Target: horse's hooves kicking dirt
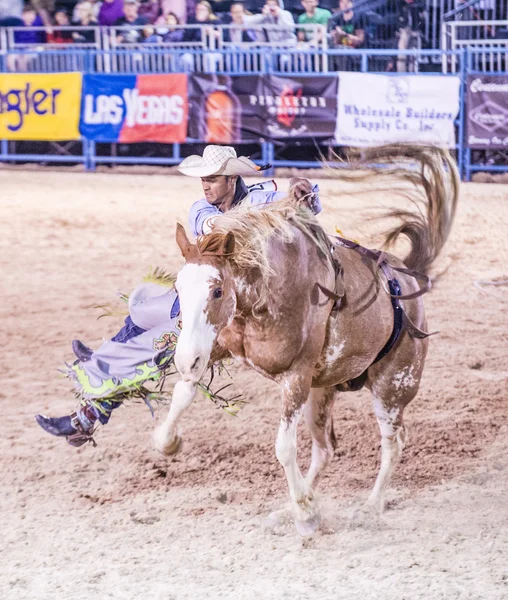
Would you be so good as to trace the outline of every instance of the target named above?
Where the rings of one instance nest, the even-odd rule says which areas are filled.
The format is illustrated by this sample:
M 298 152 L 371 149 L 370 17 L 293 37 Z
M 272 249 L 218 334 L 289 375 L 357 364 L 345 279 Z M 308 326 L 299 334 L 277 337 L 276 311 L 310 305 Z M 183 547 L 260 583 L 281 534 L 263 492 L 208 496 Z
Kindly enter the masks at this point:
M 295 520 L 295 525 L 298 532 L 301 536 L 306 537 L 312 536 L 319 528 L 321 521 L 320 517 L 317 515 L 312 518 L 305 521 L 301 521 Z
M 348 510 L 345 515 L 348 520 L 348 525 L 353 528 L 358 527 L 366 527 L 370 529 L 380 529 L 382 522 L 382 514 L 379 510 L 379 508 L 367 503 L 365 504 L 355 505 Z
M 291 511 L 287 507 L 273 512 L 268 515 L 263 522 L 263 528 L 267 531 L 275 535 L 285 535 L 293 531 L 293 524 L 294 520 Z
M 165 446 L 157 442 L 157 438 L 155 433 L 154 435 L 154 445 L 156 450 L 160 453 L 165 456 L 169 456 L 174 455 L 180 452 L 182 448 L 183 441 L 180 436 L 176 436 L 173 442 L 169 446 Z

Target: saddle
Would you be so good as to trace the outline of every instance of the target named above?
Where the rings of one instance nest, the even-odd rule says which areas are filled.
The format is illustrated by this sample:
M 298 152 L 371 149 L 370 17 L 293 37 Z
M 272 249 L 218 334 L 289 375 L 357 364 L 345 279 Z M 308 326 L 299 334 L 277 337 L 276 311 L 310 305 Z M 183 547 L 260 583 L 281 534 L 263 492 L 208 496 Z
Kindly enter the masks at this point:
M 372 250 L 362 246 L 356 242 L 339 236 L 333 236 L 334 244 L 332 248 L 332 255 L 336 246 L 341 246 L 356 251 L 361 257 L 375 261 L 376 265 L 386 278 L 387 289 L 382 281 L 385 292 L 390 296 L 394 314 L 394 325 L 390 337 L 385 345 L 378 354 L 372 363 L 360 376 L 336 386 L 338 391 L 356 391 L 362 388 L 366 382 L 368 369 L 388 354 L 399 338 L 404 328 L 407 330 L 408 334 L 417 339 L 423 339 L 439 332 L 426 332 L 417 327 L 409 317 L 399 300 L 416 298 L 431 290 L 431 281 L 429 277 L 413 269 L 395 266 L 389 263 L 385 252 L 378 250 Z M 335 291 L 331 291 L 318 284 L 319 288 L 326 296 L 335 301 L 331 312 L 340 310 L 342 300 L 345 294 L 345 288 L 343 278 L 343 267 L 337 259 L 333 258 L 333 262 L 336 278 Z M 423 285 L 415 292 L 403 295 L 398 281 L 394 272 L 399 272 L 421 281 Z

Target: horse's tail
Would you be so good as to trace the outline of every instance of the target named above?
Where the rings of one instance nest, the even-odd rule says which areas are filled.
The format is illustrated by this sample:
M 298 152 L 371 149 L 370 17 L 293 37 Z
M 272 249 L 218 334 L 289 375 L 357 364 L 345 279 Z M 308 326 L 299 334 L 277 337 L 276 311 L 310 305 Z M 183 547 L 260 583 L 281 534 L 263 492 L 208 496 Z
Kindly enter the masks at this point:
M 411 241 L 411 250 L 404 260 L 407 267 L 426 274 L 443 247 L 450 233 L 456 210 L 460 183 L 460 179 L 455 162 L 447 150 L 433 146 L 413 146 L 402 144 L 394 144 L 362 150 L 359 166 L 372 168 L 377 183 L 381 184 L 381 180 L 405 182 L 410 183 L 401 192 L 417 207 L 417 211 L 396 208 L 382 214 L 382 217 L 394 218 L 398 220 L 398 224 L 386 232 L 384 245 L 388 246 L 395 242 L 402 233 Z

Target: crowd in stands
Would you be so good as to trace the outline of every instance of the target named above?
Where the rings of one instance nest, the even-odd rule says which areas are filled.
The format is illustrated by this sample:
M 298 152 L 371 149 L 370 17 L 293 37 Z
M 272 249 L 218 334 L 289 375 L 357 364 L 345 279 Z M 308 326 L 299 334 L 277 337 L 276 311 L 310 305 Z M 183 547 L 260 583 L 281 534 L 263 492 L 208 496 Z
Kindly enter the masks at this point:
M 142 43 L 155 44 L 162 43 L 201 42 L 203 35 L 219 38 L 218 24 L 230 25 L 220 33 L 222 43 L 237 45 L 253 43 L 266 43 L 281 46 L 316 44 L 325 36 L 329 48 L 418 48 L 426 45 L 423 35 L 429 4 L 424 0 L 384 0 L 384 13 L 375 12 L 380 1 L 350 0 L 82 0 L 32 0 L 31 4 L 23 5 L 21 0 L 0 0 L 0 27 L 15 26 L 14 40 L 17 45 L 42 44 L 92 44 L 96 42 L 96 26 L 115 27 L 116 44 Z M 408 66 L 400 56 L 398 61 L 386 69 L 406 71 Z M 327 29 L 313 30 L 306 28 L 298 29 L 298 25 L 322 25 Z M 391 31 L 392 35 L 376 35 L 381 27 Z M 348 68 L 340 60 L 336 68 Z

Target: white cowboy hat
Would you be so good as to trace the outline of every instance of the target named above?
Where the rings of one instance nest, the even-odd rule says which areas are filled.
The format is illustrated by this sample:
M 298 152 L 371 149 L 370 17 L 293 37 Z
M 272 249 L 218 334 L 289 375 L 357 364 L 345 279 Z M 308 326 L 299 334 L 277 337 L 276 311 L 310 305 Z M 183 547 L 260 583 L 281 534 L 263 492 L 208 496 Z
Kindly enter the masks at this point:
M 178 167 L 178 170 L 185 175 L 195 177 L 205 177 L 214 175 L 239 176 L 245 176 L 259 174 L 261 169 L 252 161 L 246 157 L 238 157 L 234 148 L 229 146 L 209 145 L 205 147 L 202 157 L 198 155 L 192 155 L 184 159 Z

